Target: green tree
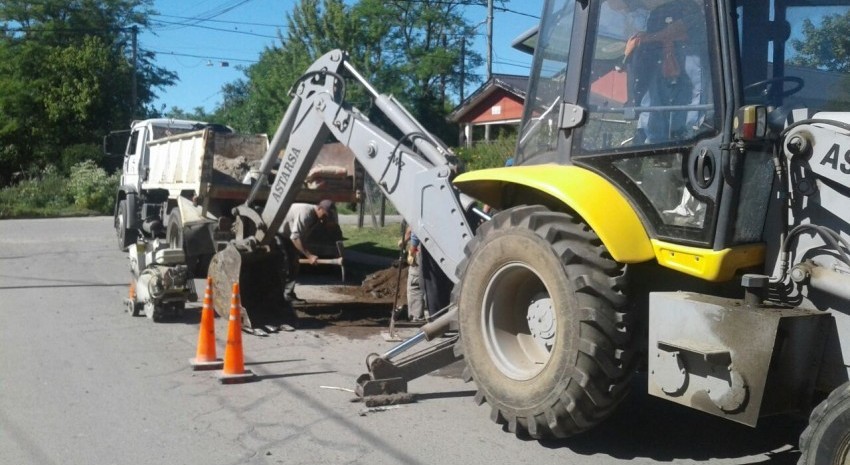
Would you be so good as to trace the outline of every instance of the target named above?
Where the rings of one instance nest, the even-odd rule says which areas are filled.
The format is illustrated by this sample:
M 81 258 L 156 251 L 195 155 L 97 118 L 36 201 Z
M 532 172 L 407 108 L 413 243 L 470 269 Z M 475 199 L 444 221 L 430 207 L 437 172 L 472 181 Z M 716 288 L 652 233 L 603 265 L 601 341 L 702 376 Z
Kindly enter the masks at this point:
M 846 73 L 850 72 L 850 12 L 843 14 L 828 15 L 823 18 L 821 24 L 816 26 L 810 19 L 804 19 L 802 31 L 804 36 L 802 39 L 795 39 L 790 42 L 797 54 L 790 60 L 794 64 L 824 70 Z
M 792 39 L 790 43 L 795 52 L 789 61 L 795 65 L 827 72 L 838 74 L 836 86 L 830 89 L 832 97 L 823 109 L 835 111 L 845 110 L 850 95 L 850 11 L 843 14 L 824 15 L 820 24 L 816 25 L 809 19 L 804 19 L 802 25 L 803 39 Z
M 339 48 L 348 52 L 352 63 L 379 92 L 394 95 L 433 131 L 446 140 L 453 140 L 456 129 L 444 120 L 452 104 L 449 96 L 457 92 L 462 78 L 468 83 L 481 79 L 469 73 L 460 73 L 461 60 L 466 60 L 465 69 L 472 69 L 481 63 L 481 56 L 471 50 L 472 28 L 462 15 L 461 7 L 470 3 L 464 0 L 425 0 L 414 2 L 402 1 L 362 0 L 350 5 L 340 0 L 301 0 L 286 18 L 286 33 L 280 35 L 280 45 L 266 49 L 262 54 L 258 63 L 245 69 L 246 79 L 224 88 L 224 107 L 218 110 L 219 115 L 239 130 L 273 132 L 290 100 L 288 93 L 295 81 L 314 60 L 332 49 Z M 366 113 L 370 111 L 367 97 L 361 89 L 350 85 L 345 98 Z M 466 54 L 461 55 L 465 42 Z
M 414 2 L 399 0 L 388 1 L 378 0 L 363 0 L 354 6 L 355 16 L 361 19 L 361 27 L 368 28 L 370 24 L 376 23 L 383 26 L 374 30 L 374 35 L 381 38 L 379 49 L 375 50 L 371 43 L 367 42 L 361 56 L 365 60 L 370 60 L 382 75 L 378 76 L 380 83 L 397 95 L 424 120 L 434 121 L 434 117 L 446 114 L 450 95 L 458 92 L 462 79 L 467 84 L 480 81 L 478 77 L 470 73 L 461 73 L 461 66 L 470 71 L 482 63 L 482 57 L 471 50 L 474 31 L 463 16 L 463 8 L 476 3 L 465 0 L 425 0 Z
M 173 107 L 163 115 L 168 118 L 191 120 L 198 121 L 214 122 L 214 116 L 207 113 L 203 107 L 199 106 L 194 108 L 191 112 L 184 110 L 179 107 Z
M 134 116 L 142 117 L 150 112 L 156 89 L 172 84 L 176 78 L 175 74 L 154 65 L 152 54 L 143 51 L 138 54 L 136 65 L 137 98 L 135 109 L 130 97 L 134 69 L 130 60 L 132 52 L 130 43 L 133 32 L 147 27 L 151 0 L 90 0 L 69 2 L 64 0 L 42 0 L 38 2 L 11 0 L 0 3 L 0 129 L 0 185 L 4 184 L 13 171 L 25 171 L 54 162 L 65 147 L 81 144 L 98 144 L 101 137 L 111 129 L 125 127 Z

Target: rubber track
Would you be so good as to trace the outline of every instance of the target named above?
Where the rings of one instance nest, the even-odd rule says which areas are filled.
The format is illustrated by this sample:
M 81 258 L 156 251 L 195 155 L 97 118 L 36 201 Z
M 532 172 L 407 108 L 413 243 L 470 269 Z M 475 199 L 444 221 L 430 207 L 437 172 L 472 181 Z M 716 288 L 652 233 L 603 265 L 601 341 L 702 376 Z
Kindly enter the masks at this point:
M 479 388 L 475 398 L 479 405 L 486 402 L 491 404 L 491 419 L 519 437 L 543 438 L 548 437 L 564 438 L 590 429 L 612 413 L 621 400 L 627 395 L 633 368 L 632 332 L 625 293 L 625 267 L 612 259 L 599 238 L 586 224 L 570 214 L 551 211 L 541 206 L 525 206 L 504 211 L 480 227 L 475 237 L 466 247 L 465 258 L 459 266 L 459 277 L 465 274 L 469 258 L 482 239 L 493 231 L 511 227 L 526 228 L 548 241 L 564 265 L 576 291 L 580 306 L 575 313 L 581 317 L 580 346 L 575 366 L 566 368 L 571 372 L 568 382 L 556 388 L 563 389 L 555 403 L 540 411 L 534 412 L 517 411 L 499 403 L 498 399 L 488 399 L 487 394 Z M 466 381 L 474 380 L 476 374 L 468 366 L 463 375 Z M 459 343 L 456 351 L 463 353 L 463 343 Z M 462 286 L 456 286 L 455 291 L 462 291 Z

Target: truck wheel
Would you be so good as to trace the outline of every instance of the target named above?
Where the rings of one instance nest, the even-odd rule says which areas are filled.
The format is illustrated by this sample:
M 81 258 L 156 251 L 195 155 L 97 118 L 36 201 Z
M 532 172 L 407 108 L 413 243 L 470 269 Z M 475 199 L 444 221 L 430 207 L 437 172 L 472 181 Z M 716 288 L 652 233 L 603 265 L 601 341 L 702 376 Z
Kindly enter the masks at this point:
M 128 229 L 125 222 L 127 215 L 127 205 L 126 200 L 119 201 L 118 210 L 115 220 L 115 227 L 117 235 L 119 250 L 126 251 L 128 247 L 136 242 L 138 237 L 138 231 L 134 229 Z
M 800 441 L 801 456 L 797 465 L 844 465 L 850 463 L 850 382 L 846 382 L 833 391 L 828 397 L 815 408 L 811 414 L 809 424 L 801 436 Z
M 175 248 L 183 250 L 185 254 L 185 261 L 190 273 L 194 276 L 206 276 L 209 261 L 207 260 L 202 263 L 201 257 L 190 255 L 185 245 L 184 231 L 182 223 L 182 218 L 178 208 L 173 208 L 169 214 L 166 230 L 166 240 L 170 248 Z
M 182 223 L 182 218 L 179 209 L 175 207 L 169 212 L 166 233 L 166 240 L 170 248 L 184 249 L 184 243 Z
M 459 266 L 461 281 L 453 296 L 459 307 L 460 351 L 466 359 L 468 370 L 466 378 L 476 381 L 478 389 L 475 399 L 479 405 L 487 401 L 491 406 L 491 418 L 518 436 L 543 437 L 568 437 L 591 428 L 610 415 L 626 394 L 632 372 L 632 339 L 626 304 L 624 267 L 611 258 L 594 232 L 577 218 L 538 206 L 505 209 L 480 227 L 474 239 L 467 245 L 466 258 Z

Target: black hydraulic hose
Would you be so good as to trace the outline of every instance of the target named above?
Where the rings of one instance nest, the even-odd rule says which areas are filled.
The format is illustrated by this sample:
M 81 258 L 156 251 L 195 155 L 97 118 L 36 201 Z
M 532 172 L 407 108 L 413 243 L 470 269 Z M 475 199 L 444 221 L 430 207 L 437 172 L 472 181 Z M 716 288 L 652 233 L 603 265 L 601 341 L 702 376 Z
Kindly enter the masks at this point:
M 775 283 L 784 281 L 788 267 L 788 254 L 785 249 L 785 245 L 788 237 L 788 212 L 792 207 L 791 202 L 789 177 L 782 159 L 782 150 L 780 146 L 780 142 L 774 143 L 774 152 L 773 157 L 774 169 L 780 183 L 780 194 L 784 203 L 780 209 L 781 220 L 779 270 L 778 276 L 770 278 L 770 281 Z
M 381 186 L 385 177 L 393 163 L 396 159 L 396 155 L 401 147 L 404 141 L 409 140 L 413 141 L 413 139 L 417 137 L 430 142 L 426 134 L 419 132 L 414 132 L 412 133 L 404 134 L 397 142 L 391 153 L 391 155 L 385 168 L 377 182 Z M 387 193 L 394 193 L 395 187 L 390 190 L 389 186 L 383 186 L 387 189 Z M 397 163 L 399 173 L 401 169 L 401 163 Z
M 298 78 L 293 86 L 293 89 L 299 85 L 302 82 L 314 76 L 330 76 L 335 78 L 340 85 L 340 102 L 344 102 L 347 90 L 345 80 L 343 76 L 335 72 L 327 70 L 323 70 L 321 71 L 309 71 L 305 73 Z
M 787 253 L 792 238 L 808 230 L 814 231 L 833 249 L 838 253 L 842 262 L 850 267 L 850 257 L 844 249 L 849 249 L 847 241 L 843 239 L 834 231 L 828 228 L 821 226 L 809 224 L 802 224 L 793 228 L 788 234 L 787 241 L 782 246 L 782 252 Z M 839 245 L 839 241 L 845 247 L 843 248 Z
M 825 227 L 813 225 L 799 225 L 788 232 L 788 212 L 792 207 L 792 200 L 789 176 L 782 159 L 783 148 L 780 146 L 789 132 L 796 128 L 804 125 L 821 124 L 834 126 L 850 132 L 850 124 L 835 120 L 812 118 L 796 122 L 783 129 L 780 133 L 774 151 L 774 168 L 780 179 L 781 194 L 785 200 L 785 206 L 781 209 L 782 219 L 782 231 L 780 235 L 780 264 L 779 275 L 770 279 L 774 283 L 783 281 L 787 273 L 789 262 L 789 244 L 794 236 L 807 229 L 813 229 L 832 247 L 839 253 L 842 262 L 850 266 L 850 258 L 845 250 L 850 250 L 850 244 L 834 231 Z M 839 242 L 843 245 L 845 249 L 838 246 Z

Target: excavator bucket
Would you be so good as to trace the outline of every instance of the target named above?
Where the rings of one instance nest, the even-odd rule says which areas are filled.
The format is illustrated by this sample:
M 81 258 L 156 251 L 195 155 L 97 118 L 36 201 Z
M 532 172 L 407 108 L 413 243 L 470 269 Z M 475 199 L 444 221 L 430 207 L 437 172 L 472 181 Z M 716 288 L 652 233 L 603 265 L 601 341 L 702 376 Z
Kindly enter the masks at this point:
M 288 321 L 293 314 L 293 310 L 284 298 L 284 285 L 286 277 L 286 257 L 282 252 L 274 250 L 270 252 L 242 252 L 231 244 L 212 258 L 209 269 L 209 275 L 212 279 L 214 291 L 214 307 L 217 314 L 224 318 L 229 317 L 230 303 L 232 284 L 237 281 L 240 285 L 242 310 L 241 315 L 242 328 L 249 332 L 261 332 L 265 329 L 277 328 Z

